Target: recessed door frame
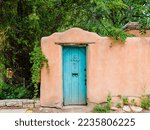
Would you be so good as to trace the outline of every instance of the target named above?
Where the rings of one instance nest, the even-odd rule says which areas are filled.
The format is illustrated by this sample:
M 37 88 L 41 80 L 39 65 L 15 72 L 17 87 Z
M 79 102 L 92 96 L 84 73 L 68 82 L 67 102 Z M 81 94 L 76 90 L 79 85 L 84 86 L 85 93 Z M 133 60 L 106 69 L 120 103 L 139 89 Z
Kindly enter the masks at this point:
M 63 53 L 64 47 L 79 47 L 77 48 L 84 47 L 85 49 L 85 67 L 86 71 L 85 74 L 85 78 L 86 82 L 85 80 L 86 84 L 85 86 L 86 88 L 86 98 L 85 96 L 86 100 L 85 98 L 86 102 L 85 104 L 74 104 L 77 105 L 87 105 L 87 66 L 88 68 L 87 63 L 88 63 L 87 58 L 88 60 L 87 55 L 87 49 L 88 49 L 87 45 L 77 45 L 79 46 L 75 45 L 63 45 L 62 48 L 62 94 L 63 98 L 62 96 L 63 102 L 63 106 L 64 104 L 64 62 Z

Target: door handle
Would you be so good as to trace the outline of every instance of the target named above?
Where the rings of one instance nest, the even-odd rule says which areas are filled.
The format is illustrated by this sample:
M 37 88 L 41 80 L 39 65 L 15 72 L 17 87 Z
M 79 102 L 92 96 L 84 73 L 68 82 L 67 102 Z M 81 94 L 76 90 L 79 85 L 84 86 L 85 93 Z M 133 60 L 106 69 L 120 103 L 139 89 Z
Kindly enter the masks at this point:
M 78 74 L 79 73 L 72 73 L 73 78 L 75 75 L 77 78 Z

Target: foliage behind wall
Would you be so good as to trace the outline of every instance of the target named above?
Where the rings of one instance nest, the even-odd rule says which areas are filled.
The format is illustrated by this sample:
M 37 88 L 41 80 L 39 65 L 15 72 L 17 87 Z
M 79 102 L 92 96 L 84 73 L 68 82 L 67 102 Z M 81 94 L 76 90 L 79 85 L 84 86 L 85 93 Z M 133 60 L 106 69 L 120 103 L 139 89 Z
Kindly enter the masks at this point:
M 130 21 L 134 21 L 139 22 L 140 28 L 141 30 L 145 30 L 146 28 L 150 28 L 150 4 L 149 0 L 137 0 L 139 1 L 131 0 L 1 0 L 0 3 L 0 65 L 0 70 L 6 70 L 6 68 L 12 68 L 15 77 L 13 77 L 11 83 L 10 81 L 6 82 L 9 84 L 13 83 L 15 85 L 21 84 L 25 84 L 26 89 L 31 92 L 31 95 L 38 95 L 33 93 L 37 93 L 37 85 L 34 89 L 34 81 L 32 77 L 39 76 L 38 65 L 36 72 L 34 64 L 42 64 L 42 60 L 36 61 L 29 59 L 36 59 L 33 55 L 38 46 L 40 48 L 40 41 L 41 37 L 46 36 L 58 31 L 63 31 L 72 27 L 80 27 L 86 30 L 92 31 L 98 33 L 99 35 L 106 36 L 114 37 L 116 39 L 120 39 L 125 40 L 127 36 L 126 32 L 122 28 L 126 23 Z M 6 80 L 1 78 L 1 82 Z

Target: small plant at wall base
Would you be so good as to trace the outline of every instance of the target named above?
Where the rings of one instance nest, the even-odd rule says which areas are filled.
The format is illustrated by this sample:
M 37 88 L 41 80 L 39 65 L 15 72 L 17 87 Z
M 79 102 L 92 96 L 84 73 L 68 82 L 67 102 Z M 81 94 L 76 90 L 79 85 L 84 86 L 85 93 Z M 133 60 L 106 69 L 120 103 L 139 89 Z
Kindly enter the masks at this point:
M 93 108 L 93 112 L 98 113 L 109 113 L 111 108 L 112 102 L 112 98 L 110 94 L 107 96 L 107 100 L 106 104 L 103 105 L 99 104 L 98 104 Z
M 128 97 L 126 96 L 121 96 L 121 99 L 123 103 L 123 105 L 128 105 L 129 104 Z
M 120 102 L 116 104 L 117 109 L 118 108 L 122 108 L 122 104 Z
M 97 104 L 93 109 L 93 112 L 96 113 L 109 113 L 110 111 L 109 107 L 106 105 Z
M 141 98 L 141 107 L 145 109 L 149 109 L 150 107 L 150 94 L 146 95 L 143 95 Z
M 112 98 L 110 94 L 107 96 L 107 105 L 110 110 L 112 103 Z
M 132 98 L 130 105 L 136 106 L 137 105 L 134 98 L 133 100 Z
M 36 98 L 38 94 L 39 89 L 38 91 L 38 85 L 40 81 L 40 73 L 41 69 L 45 62 L 46 63 L 48 67 L 48 62 L 44 55 L 43 55 L 40 47 L 35 46 L 33 50 L 30 54 L 31 56 L 30 61 L 33 65 L 32 66 L 32 73 L 31 71 L 32 75 L 32 82 L 34 85 L 34 98 Z

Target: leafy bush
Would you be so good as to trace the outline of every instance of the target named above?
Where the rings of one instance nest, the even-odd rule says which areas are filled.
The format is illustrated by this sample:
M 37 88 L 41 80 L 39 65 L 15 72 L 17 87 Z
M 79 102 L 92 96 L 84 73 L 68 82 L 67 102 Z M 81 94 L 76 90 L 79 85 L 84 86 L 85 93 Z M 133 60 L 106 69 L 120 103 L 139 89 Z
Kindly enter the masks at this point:
M 0 99 L 16 99 L 27 98 L 31 98 L 31 95 L 29 91 L 26 87 L 19 85 L 15 85 L 3 83 L 1 84 L 0 95 Z
M 98 113 L 109 113 L 111 108 L 112 102 L 112 98 L 110 94 L 107 96 L 107 100 L 106 104 L 103 105 L 99 104 L 97 105 L 93 108 L 93 112 Z
M 150 95 L 145 95 L 141 97 L 141 107 L 145 109 L 149 109 L 150 105 Z
M 103 105 L 99 104 L 97 105 L 93 108 L 93 112 L 98 113 L 106 113 L 110 112 L 110 107 L 109 109 L 108 105 Z
M 98 113 L 109 113 L 110 111 L 110 106 L 109 108 L 108 104 L 104 105 L 97 104 L 99 105 L 97 105 L 93 108 L 93 112 Z

